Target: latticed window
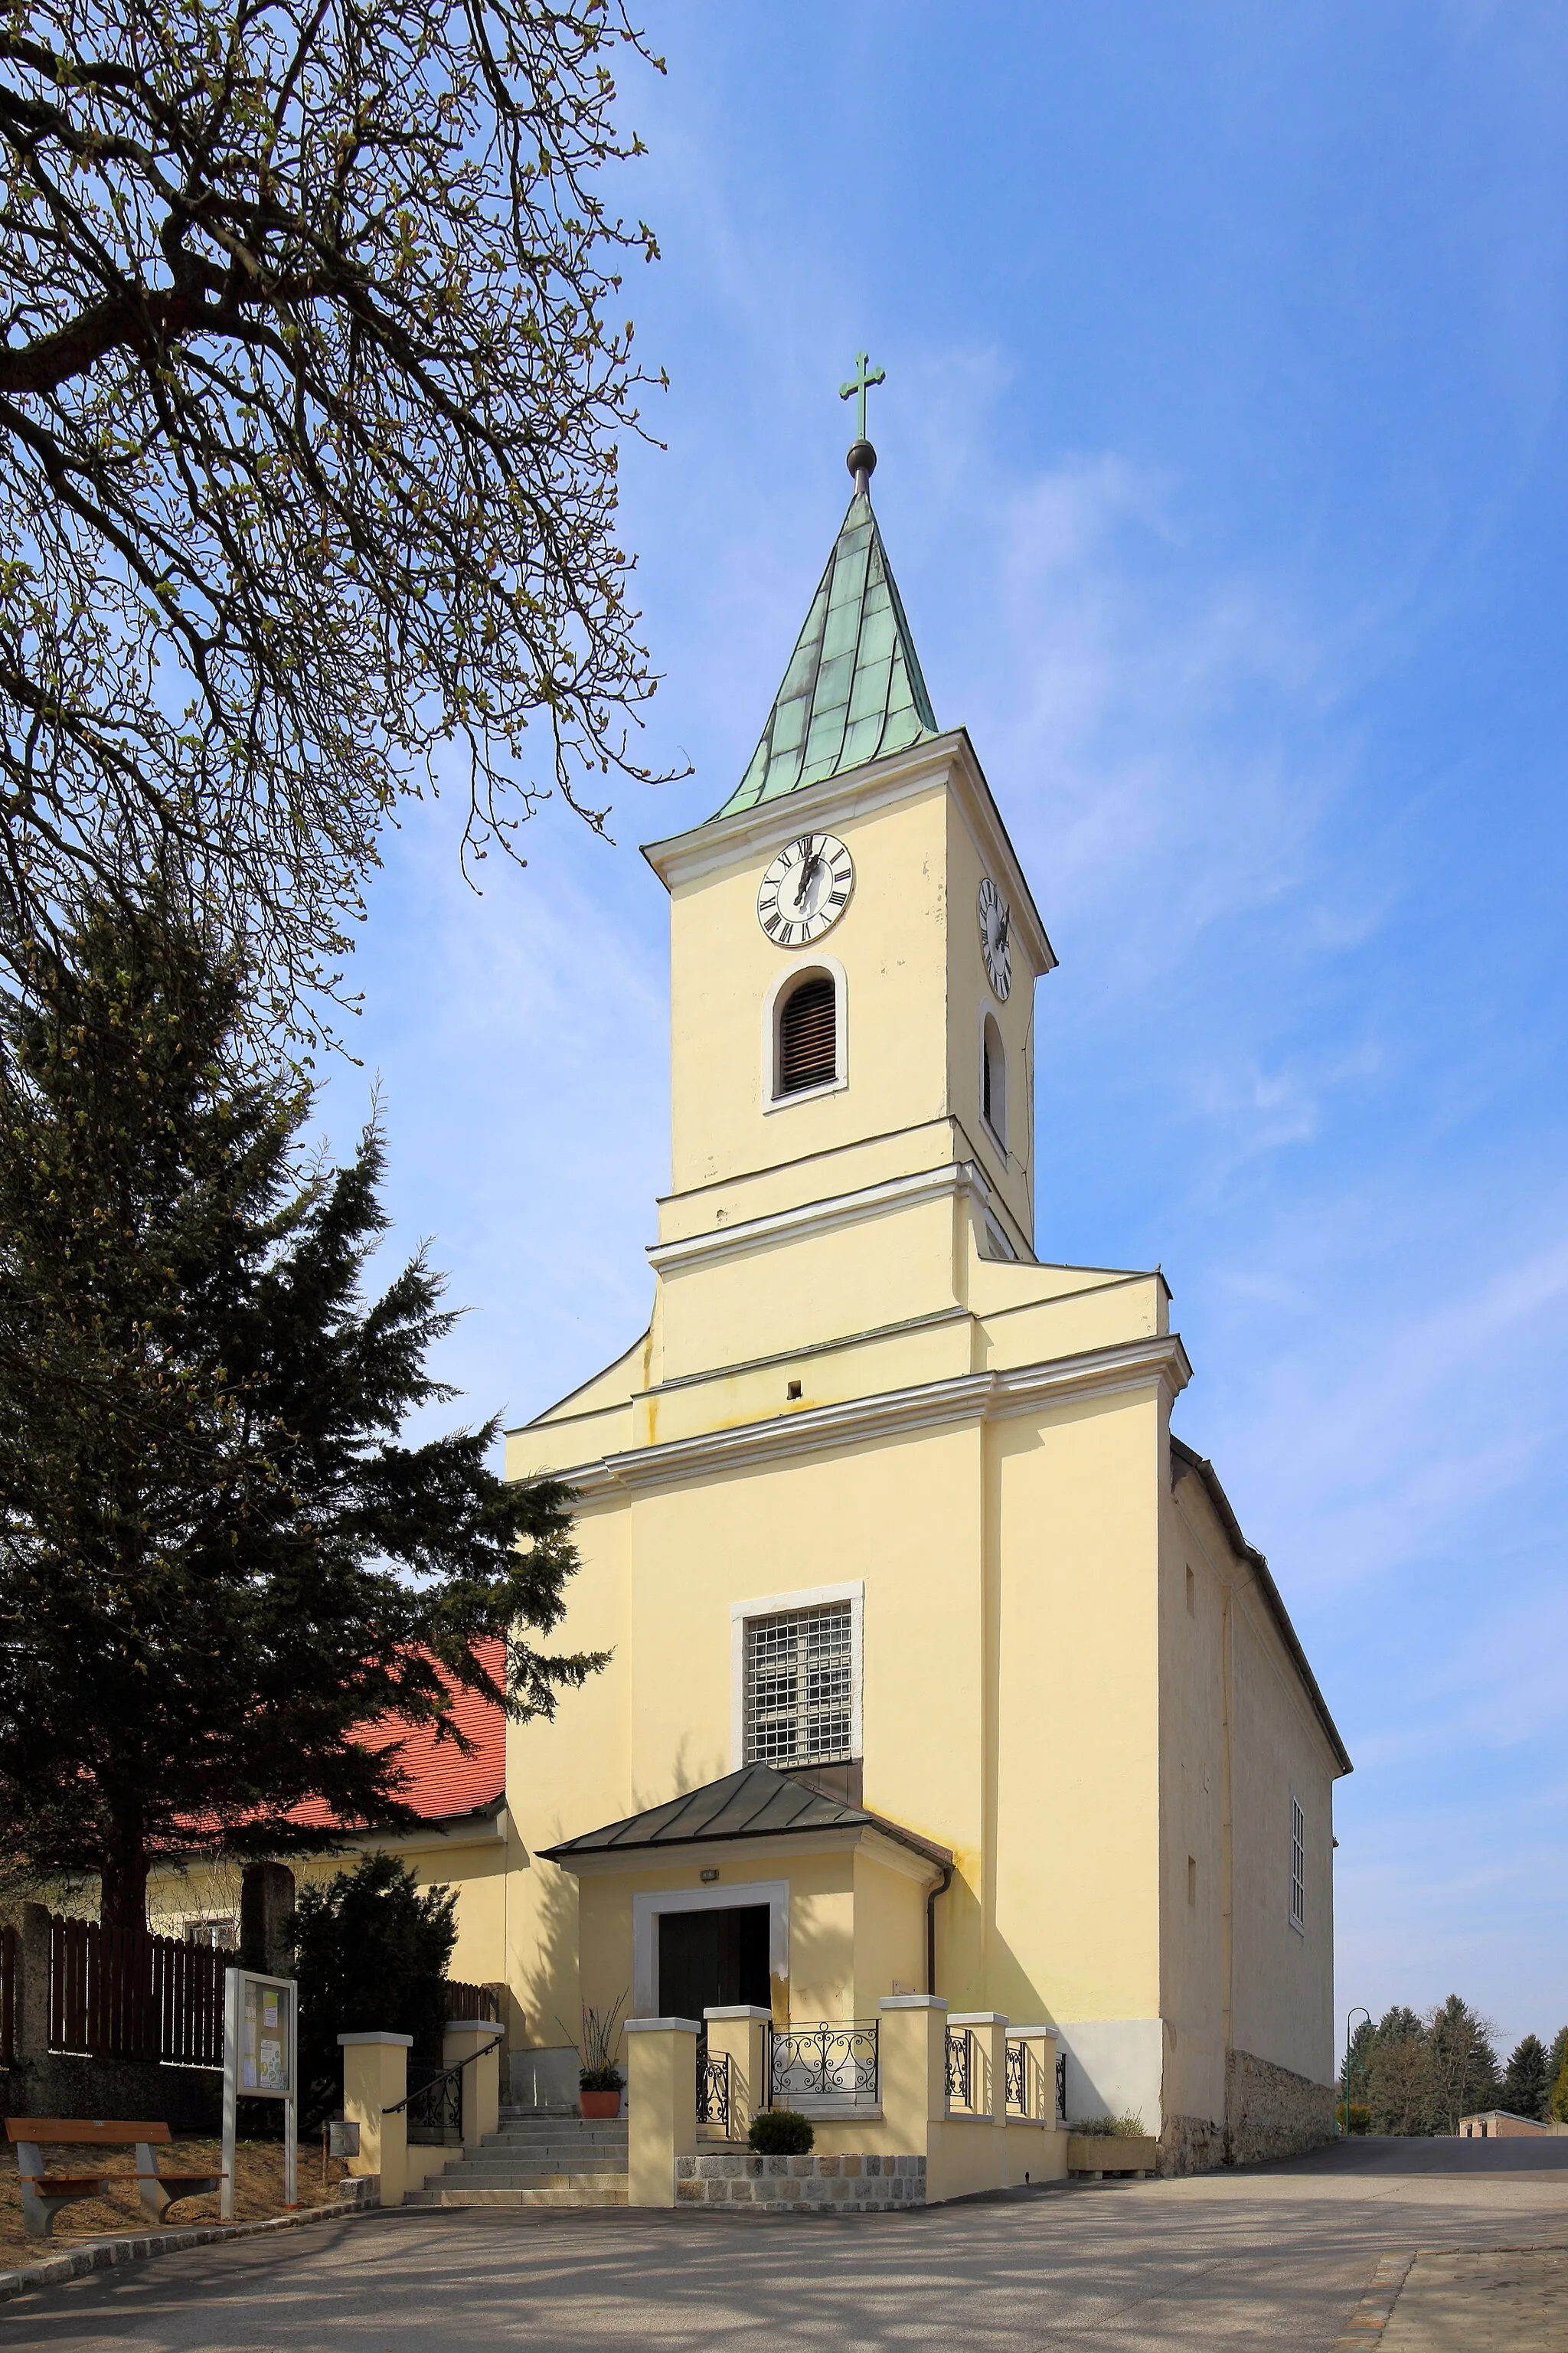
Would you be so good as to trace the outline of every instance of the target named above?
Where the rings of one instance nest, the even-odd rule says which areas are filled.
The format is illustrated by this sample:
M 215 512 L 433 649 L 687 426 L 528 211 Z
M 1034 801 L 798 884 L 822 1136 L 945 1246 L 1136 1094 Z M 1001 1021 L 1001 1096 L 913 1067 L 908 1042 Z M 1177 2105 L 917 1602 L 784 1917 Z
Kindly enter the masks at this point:
M 852 1608 L 848 1601 L 749 1621 L 745 1628 L 745 1761 L 760 1761 L 782 1767 L 846 1758 L 851 1755 L 853 1694 Z
M 1295 1926 L 1303 1926 L 1305 1918 L 1305 1844 L 1306 1828 L 1304 1812 L 1299 1801 L 1292 1796 L 1291 1804 L 1291 1867 L 1290 1917 Z
M 781 1097 L 834 1081 L 837 1074 L 836 989 L 834 980 L 826 975 L 812 975 L 791 990 L 779 1017 L 777 1093 Z

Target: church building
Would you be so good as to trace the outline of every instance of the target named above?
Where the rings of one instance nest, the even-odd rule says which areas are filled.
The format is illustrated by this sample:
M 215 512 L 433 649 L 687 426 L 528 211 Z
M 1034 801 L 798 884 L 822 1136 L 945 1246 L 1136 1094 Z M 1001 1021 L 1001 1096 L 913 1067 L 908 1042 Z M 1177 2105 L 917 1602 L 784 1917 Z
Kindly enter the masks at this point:
M 647 2019 L 743 2004 L 770 2013 L 784 2066 L 826 2027 L 847 2052 L 885 1998 L 938 1993 L 954 2012 L 1048 2025 L 1065 2056 L 1065 2114 L 1137 2116 L 1171 2171 L 1308 2147 L 1332 2129 L 1332 1784 L 1351 1765 L 1264 1557 L 1246 1541 L 1212 1466 L 1170 1430 L 1191 1369 L 1159 1271 L 1058 1264 L 1035 1232 L 1035 997 L 1057 958 L 969 734 L 937 724 L 869 498 L 874 451 L 862 436 L 848 455 L 855 490 L 753 756 L 713 818 L 643 852 L 670 902 L 671 1179 L 658 1205 L 650 1324 L 616 1362 L 508 1439 L 508 1475 L 571 1482 L 581 1561 L 561 1640 L 611 1657 L 552 1721 L 508 1727 L 502 1871 L 461 1974 L 505 1979 L 513 2001 L 512 2098 L 563 2107 L 575 2100 L 579 2005 Z M 852 2110 L 854 2067 L 815 2091 Z

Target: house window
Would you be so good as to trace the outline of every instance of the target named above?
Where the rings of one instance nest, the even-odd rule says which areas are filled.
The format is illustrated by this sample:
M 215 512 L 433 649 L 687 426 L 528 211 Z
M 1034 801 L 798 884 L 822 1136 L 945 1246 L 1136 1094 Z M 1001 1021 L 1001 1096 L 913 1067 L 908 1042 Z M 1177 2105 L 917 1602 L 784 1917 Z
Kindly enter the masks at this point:
M 782 1098 L 832 1082 L 837 1078 L 837 1012 L 836 983 L 830 975 L 816 972 L 803 976 L 784 999 L 778 1018 L 775 1098 Z
M 1303 1929 L 1305 1918 L 1305 1816 L 1300 1802 L 1291 1796 L 1290 1919 L 1293 1926 Z
M 237 1923 L 232 1915 L 187 1915 L 179 1924 L 178 1931 L 184 1942 L 225 1950 L 237 1950 L 238 1944 Z
M 747 1620 L 744 1627 L 744 1762 L 763 1761 L 779 1767 L 848 1758 L 853 1753 L 854 1634 L 852 1603 L 847 1601 Z
M 984 1118 L 997 1141 L 1005 1146 L 1006 1142 L 1005 1060 L 999 1028 L 994 1017 L 987 1014 L 984 1023 L 982 1041 L 982 1111 Z

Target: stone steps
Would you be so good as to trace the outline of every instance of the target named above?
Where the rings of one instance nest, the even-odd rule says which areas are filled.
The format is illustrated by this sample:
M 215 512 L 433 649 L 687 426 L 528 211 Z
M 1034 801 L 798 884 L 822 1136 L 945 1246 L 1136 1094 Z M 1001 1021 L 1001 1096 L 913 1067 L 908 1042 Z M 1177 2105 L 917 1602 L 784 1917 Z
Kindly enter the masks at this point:
M 628 2176 L 623 2172 L 580 2176 L 560 2176 L 552 2185 L 521 2188 L 449 2187 L 442 2177 L 436 2178 L 421 2189 L 405 2194 L 405 2206 L 447 2209 L 462 2208 L 515 2211 L 534 2207 L 563 2209 L 626 2206 L 628 2201 Z
M 420 2190 L 409 2193 L 404 2203 L 422 2207 L 471 2207 L 517 2211 L 534 2205 L 556 2208 L 625 2205 L 627 2201 L 627 2128 L 625 2119 L 586 2121 L 564 2112 L 501 2110 L 500 2131 L 486 2136 L 478 2146 L 454 2157 Z

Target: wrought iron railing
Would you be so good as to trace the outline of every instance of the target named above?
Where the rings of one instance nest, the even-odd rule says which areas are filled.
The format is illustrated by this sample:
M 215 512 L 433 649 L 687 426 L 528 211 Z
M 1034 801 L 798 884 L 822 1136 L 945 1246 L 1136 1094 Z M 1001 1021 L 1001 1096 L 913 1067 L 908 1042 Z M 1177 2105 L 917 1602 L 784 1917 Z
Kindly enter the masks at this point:
M 730 2057 L 727 2052 L 712 2058 L 702 2042 L 699 2046 L 697 2060 L 697 2119 L 699 2123 L 721 2128 L 728 2137 L 731 2113 L 730 2090 Z
M 407 2138 L 411 2143 L 439 2146 L 461 2144 L 462 2110 L 461 2080 L 464 2068 L 498 2048 L 504 2037 L 498 2033 L 494 2040 L 451 2067 L 435 2067 L 432 2063 L 414 2061 L 408 2063 L 408 2076 L 421 2075 L 423 2081 L 411 2084 L 404 2098 L 383 2111 L 384 2116 L 405 2112 L 407 2118 Z
M 879 2095 L 878 2021 L 839 2021 L 771 2031 L 768 2037 L 769 2105 L 797 2108 L 823 2101 L 874 2106 Z
M 972 2056 L 972 2036 L 968 2029 L 950 2030 L 946 2033 L 946 2091 L 948 2099 L 965 2108 L 970 2108 L 973 2075 Z
M 1058 2056 L 1056 2063 L 1056 2114 L 1065 2121 L 1067 2114 L 1067 2055 L 1064 2051 Z
M 461 2143 L 461 2070 L 433 2067 L 429 2063 L 409 2062 L 409 2077 L 419 2076 L 424 2080 L 412 2084 L 403 2105 L 406 2116 L 407 2137 L 410 2143 L 440 2146 Z
M 1012 2041 L 1006 2044 L 1006 2106 L 1008 2111 L 1021 2115 L 1027 2114 L 1027 2082 L 1026 2044 L 1022 2041 Z

